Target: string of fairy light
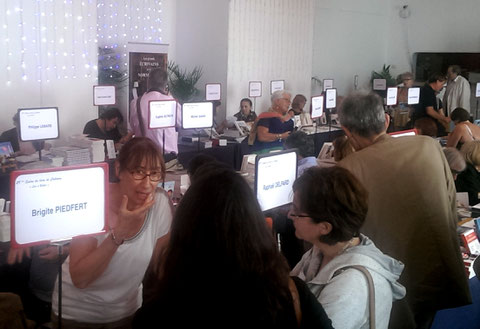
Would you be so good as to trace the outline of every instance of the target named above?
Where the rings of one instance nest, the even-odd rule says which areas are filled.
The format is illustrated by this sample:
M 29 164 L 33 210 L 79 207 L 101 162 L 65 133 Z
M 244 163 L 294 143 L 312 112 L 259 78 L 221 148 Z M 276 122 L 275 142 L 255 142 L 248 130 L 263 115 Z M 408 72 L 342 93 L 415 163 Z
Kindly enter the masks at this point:
M 152 0 L 121 1 L 115 0 L 10 0 L 0 2 L 0 70 L 3 74 L 6 86 L 19 85 L 23 82 L 49 83 L 53 80 L 85 78 L 97 79 L 98 69 L 106 69 L 98 66 L 98 47 L 110 50 L 109 69 L 126 73 L 128 65 L 128 42 L 162 43 L 162 2 Z

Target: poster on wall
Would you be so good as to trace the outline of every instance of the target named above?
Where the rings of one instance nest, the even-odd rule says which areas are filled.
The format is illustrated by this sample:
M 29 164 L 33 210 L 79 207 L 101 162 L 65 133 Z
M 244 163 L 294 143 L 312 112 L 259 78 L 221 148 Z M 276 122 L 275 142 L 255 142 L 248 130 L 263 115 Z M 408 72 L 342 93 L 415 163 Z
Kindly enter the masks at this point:
M 128 104 L 131 105 L 131 103 L 134 98 L 142 96 L 147 90 L 147 82 L 150 71 L 157 68 L 163 68 L 167 71 L 168 61 L 168 45 L 162 44 L 128 42 L 129 62 L 128 100 Z M 129 107 L 129 114 L 130 112 L 130 105 Z

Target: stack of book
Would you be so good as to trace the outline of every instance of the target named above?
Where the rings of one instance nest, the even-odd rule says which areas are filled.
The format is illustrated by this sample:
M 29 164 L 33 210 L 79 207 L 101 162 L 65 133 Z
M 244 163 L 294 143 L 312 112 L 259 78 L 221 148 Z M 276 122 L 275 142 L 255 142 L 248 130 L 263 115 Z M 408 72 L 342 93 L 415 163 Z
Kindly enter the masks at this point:
M 73 146 L 64 146 L 62 147 L 56 147 L 51 149 L 51 153 L 56 156 L 64 158 L 63 165 L 66 166 L 74 165 L 87 164 L 91 163 L 90 149 L 86 148 L 81 148 Z

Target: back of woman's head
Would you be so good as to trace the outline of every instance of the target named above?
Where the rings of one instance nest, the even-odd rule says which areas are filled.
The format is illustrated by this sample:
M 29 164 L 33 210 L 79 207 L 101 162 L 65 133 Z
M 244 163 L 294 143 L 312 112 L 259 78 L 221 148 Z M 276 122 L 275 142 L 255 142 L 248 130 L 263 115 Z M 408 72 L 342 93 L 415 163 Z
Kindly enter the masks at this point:
M 203 170 L 194 180 L 179 204 L 172 223 L 170 240 L 165 257 L 164 267 L 160 282 L 160 294 L 176 294 L 180 291 L 193 295 L 204 293 L 218 297 L 218 303 L 236 303 L 240 300 L 249 299 L 260 311 L 274 314 L 285 307 L 284 303 L 289 301 L 288 284 L 288 268 L 276 246 L 253 192 L 243 178 L 232 170 L 220 165 L 213 171 L 211 162 L 208 170 Z M 242 306 L 250 310 L 252 306 Z
M 156 168 L 159 164 L 163 177 L 165 174 L 165 164 L 161 152 L 156 144 L 151 139 L 144 137 L 136 137 L 128 141 L 121 149 L 117 161 L 118 162 L 120 171 L 125 170 L 132 170 L 141 166 L 143 161 L 144 166 L 151 168 Z
M 476 166 L 480 166 L 480 140 L 475 140 L 473 141 L 469 141 L 462 145 L 461 150 L 466 162 L 472 165 Z
M 333 151 L 334 156 L 334 160 L 338 162 L 347 156 L 355 151 L 350 141 L 346 135 L 342 135 L 334 139 L 332 143 L 334 148 Z
M 309 169 L 293 183 L 293 191 L 298 195 L 300 203 L 300 209 L 311 217 L 313 221 L 317 223 L 326 221 L 332 225 L 332 231 L 327 235 L 322 237 L 322 242 L 329 244 L 334 244 L 338 242 L 350 240 L 353 237 L 359 235 L 359 231 L 365 219 L 368 208 L 367 197 L 368 195 L 366 190 L 360 182 L 347 170 L 341 167 L 335 166 L 336 167 L 322 168 L 314 167 Z
M 468 121 L 470 118 L 470 113 L 466 110 L 460 107 L 455 108 L 450 115 L 452 121 L 457 122 L 461 122 Z

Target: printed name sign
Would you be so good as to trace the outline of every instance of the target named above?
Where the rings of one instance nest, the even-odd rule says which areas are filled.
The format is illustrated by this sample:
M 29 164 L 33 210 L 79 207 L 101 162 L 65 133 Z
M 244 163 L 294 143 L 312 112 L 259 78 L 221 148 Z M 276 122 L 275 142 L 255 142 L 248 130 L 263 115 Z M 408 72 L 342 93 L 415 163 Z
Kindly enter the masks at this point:
M 112 105 L 116 104 L 116 93 L 115 86 L 99 85 L 93 87 L 93 92 L 94 106 L 107 105 Z
M 420 88 L 418 87 L 412 87 L 408 89 L 408 96 L 407 103 L 410 105 L 418 104 L 419 102 L 420 92 Z
M 195 103 L 184 103 L 182 107 L 182 125 L 184 129 L 203 128 L 209 128 L 213 126 L 213 104 L 210 102 L 199 102 Z
M 323 91 L 327 91 L 325 90 L 330 89 L 334 87 L 334 80 L 332 79 L 324 79 L 323 82 Z
M 249 84 L 249 97 L 253 97 L 251 98 L 257 97 L 261 97 L 262 95 L 262 82 L 258 81 L 250 81 Z
M 271 83 L 271 93 L 272 95 L 275 91 L 284 90 L 285 87 L 284 86 L 285 83 L 284 80 L 272 80 Z
M 322 116 L 323 114 L 324 100 L 324 96 L 314 96 L 311 101 L 312 107 L 312 111 L 311 115 L 312 119 L 314 119 Z
M 387 89 L 387 94 L 386 105 L 388 106 L 392 106 L 397 104 L 397 102 L 398 88 L 394 87 L 392 87 Z
M 106 226 L 105 222 L 107 209 L 108 181 L 108 166 L 105 162 L 98 164 L 50 169 L 15 171 L 11 173 L 12 217 L 12 243 L 17 246 L 44 243 L 54 240 L 67 239 L 75 236 L 93 234 L 105 231 Z
M 20 137 L 21 141 L 29 141 L 40 140 L 55 139 L 59 137 L 58 114 L 58 110 L 55 106 L 51 108 L 39 108 L 19 109 Z
M 327 89 L 325 92 L 326 101 L 325 102 L 325 108 L 327 109 L 331 109 L 336 107 L 336 90 L 335 88 L 333 89 Z
M 205 91 L 206 95 L 206 99 L 207 101 L 220 100 L 221 98 L 221 84 L 217 83 L 213 84 L 206 84 Z
M 374 79 L 373 82 L 373 90 L 386 90 L 387 88 L 386 83 L 386 79 Z
M 477 82 L 476 87 L 476 94 L 475 92 L 476 97 L 480 97 L 480 82 Z
M 175 100 L 165 100 L 161 101 L 149 101 L 149 128 L 151 129 L 162 128 L 175 127 L 176 123 L 176 112 L 177 104 Z
M 258 201 L 262 210 L 263 211 L 291 203 L 293 199 L 292 185 L 296 178 L 297 168 L 297 156 L 295 151 L 290 150 L 262 155 L 256 156 L 255 179 L 255 189 Z

